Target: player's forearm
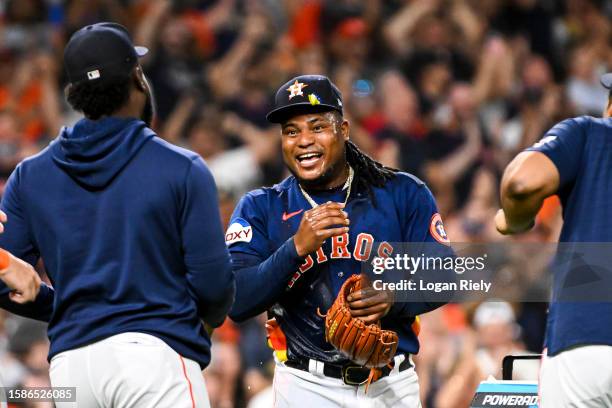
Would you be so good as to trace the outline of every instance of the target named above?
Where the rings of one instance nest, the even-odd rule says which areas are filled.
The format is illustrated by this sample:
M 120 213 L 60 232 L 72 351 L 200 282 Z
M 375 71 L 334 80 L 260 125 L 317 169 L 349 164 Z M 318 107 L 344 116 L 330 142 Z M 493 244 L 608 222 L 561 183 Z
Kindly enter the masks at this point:
M 500 187 L 501 205 L 504 213 L 507 233 L 512 233 L 525 231 L 533 225 L 534 220 L 544 201 L 547 197 L 556 193 L 559 185 L 559 176 L 556 168 L 548 158 L 539 152 L 522 152 L 507 166 Z
M 535 218 L 542 205 L 544 197 L 535 196 L 519 197 L 504 196 L 502 192 L 502 208 L 504 212 L 509 231 L 520 232 L 525 231 L 531 228 L 535 222 Z
M 231 308 L 235 295 L 235 279 L 229 256 L 225 255 L 217 258 L 204 264 L 197 264 L 193 262 L 187 263 L 188 271 L 187 278 L 190 290 L 190 294 L 194 299 L 198 308 L 198 313 L 201 319 L 212 327 L 217 327 L 223 322 Z
M 509 230 L 518 232 L 527 230 L 533 226 L 535 218 L 541 207 L 544 200 L 547 196 L 544 191 L 536 186 L 531 186 L 523 184 L 518 179 L 506 178 L 502 180 L 501 193 L 501 203 Z
M 206 324 L 213 328 L 219 327 L 223 323 L 229 312 L 233 304 L 235 297 L 235 282 L 232 282 L 223 293 L 224 296 L 212 302 L 208 302 L 200 307 L 199 315 Z
M 265 311 L 275 303 L 285 291 L 288 282 L 302 262 L 302 258 L 298 256 L 292 238 L 286 242 L 266 260 L 256 265 L 241 267 L 239 257 L 234 254 L 234 263 L 237 267 L 235 271 L 236 279 L 236 298 L 229 316 L 236 321 L 242 321 L 255 316 Z
M 54 289 L 43 283 L 41 284 L 39 293 L 34 302 L 23 304 L 16 303 L 10 300 L 8 295 L 10 291 L 4 284 L 0 283 L 0 308 L 4 309 L 17 315 L 45 322 L 49 322 L 53 310 L 54 294 Z

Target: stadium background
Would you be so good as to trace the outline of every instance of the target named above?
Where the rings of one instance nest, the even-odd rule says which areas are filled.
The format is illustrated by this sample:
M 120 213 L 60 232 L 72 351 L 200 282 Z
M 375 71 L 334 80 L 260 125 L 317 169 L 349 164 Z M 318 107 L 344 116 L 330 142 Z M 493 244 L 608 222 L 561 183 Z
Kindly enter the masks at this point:
M 276 87 L 296 74 L 321 73 L 330 76 L 343 92 L 346 117 L 351 121 L 351 138 L 380 162 L 414 173 L 426 181 L 436 197 L 450 237 L 454 242 L 555 242 L 560 222 L 558 201 L 548 200 L 534 230 L 517 238 L 504 238 L 495 232 L 492 220 L 498 205 L 498 185 L 502 169 L 517 152 L 532 144 L 559 119 L 582 114 L 600 116 L 608 96 L 597 80 L 601 73 L 612 70 L 611 32 L 612 1 L 580 0 L 158 0 L 4 0 L 0 2 L 0 187 L 19 161 L 45 147 L 63 125 L 74 123 L 79 117 L 62 99 L 66 80 L 61 57 L 66 40 L 77 28 L 99 21 L 117 21 L 129 28 L 137 44 L 149 47 L 150 55 L 141 62 L 153 84 L 159 110 L 157 128 L 160 136 L 198 152 L 208 163 L 217 179 L 224 222 L 228 220 L 237 199 L 247 190 L 280 181 L 284 176 L 277 129 L 264 121 Z M 450 305 L 422 317 L 421 353 L 415 358 L 425 407 L 466 407 L 479 381 L 490 375 L 500 378 L 500 358 L 513 351 L 540 352 L 545 321 L 546 303 Z M 213 360 L 205 375 L 213 407 L 267 406 L 273 367 L 264 332 L 265 315 L 239 325 L 228 322 L 214 334 Z M 0 311 L 0 369 L 6 386 L 48 386 L 45 326 Z

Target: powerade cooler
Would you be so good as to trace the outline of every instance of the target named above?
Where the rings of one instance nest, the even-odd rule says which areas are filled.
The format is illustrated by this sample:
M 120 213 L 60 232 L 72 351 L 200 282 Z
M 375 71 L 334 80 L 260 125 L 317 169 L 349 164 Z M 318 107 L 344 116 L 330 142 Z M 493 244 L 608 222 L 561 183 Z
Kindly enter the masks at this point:
M 472 408 L 538 408 L 538 383 L 535 381 L 512 381 L 512 368 L 514 360 L 532 360 L 542 358 L 538 355 L 523 355 L 521 356 L 505 356 L 503 363 L 503 380 L 498 380 L 484 381 L 480 383 L 470 406 Z

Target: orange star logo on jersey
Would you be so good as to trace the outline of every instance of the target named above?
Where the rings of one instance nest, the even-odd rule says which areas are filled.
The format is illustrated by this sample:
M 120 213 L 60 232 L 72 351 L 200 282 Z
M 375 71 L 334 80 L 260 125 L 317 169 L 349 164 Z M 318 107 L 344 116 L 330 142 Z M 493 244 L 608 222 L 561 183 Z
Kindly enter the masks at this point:
M 295 96 L 303 96 L 303 94 L 302 89 L 309 86 L 303 83 L 297 81 L 299 80 L 295 80 L 295 81 L 289 88 L 285 89 L 290 92 L 289 99 L 290 100 Z

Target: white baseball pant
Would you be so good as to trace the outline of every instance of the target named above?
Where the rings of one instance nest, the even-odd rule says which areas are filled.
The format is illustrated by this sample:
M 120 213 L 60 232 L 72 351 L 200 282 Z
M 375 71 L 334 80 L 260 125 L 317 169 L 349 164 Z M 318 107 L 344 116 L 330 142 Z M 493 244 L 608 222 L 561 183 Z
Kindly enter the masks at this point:
M 130 407 L 191 408 L 210 407 L 207 391 L 199 364 L 192 360 L 182 357 L 164 342 L 156 337 L 147 334 L 130 332 L 116 335 L 86 346 L 60 353 L 52 358 L 50 368 L 50 379 L 53 387 L 76 387 L 76 402 L 68 403 L 56 403 L 57 408 L 90 407 Z
M 388 376 L 382 378 L 370 384 L 366 394 L 365 385 L 357 386 L 346 385 L 342 380 L 296 369 L 277 362 L 275 370 L 273 388 L 275 408 L 307 408 L 318 407 L 377 408 L 382 407 L 405 408 L 420 408 L 419 389 L 418 378 L 413 366 L 401 372 L 397 368 L 402 360 L 396 360 L 395 367 Z
M 6 394 L 2 388 L 3 387 L 4 387 L 1 376 L 0 377 L 0 408 L 7 408 L 7 402 L 6 404 L 7 398 Z
M 588 345 L 574 348 L 564 351 L 554 356 L 544 356 L 541 367 L 539 384 L 540 402 L 539 408 L 605 408 L 612 407 L 612 346 L 602 345 Z

